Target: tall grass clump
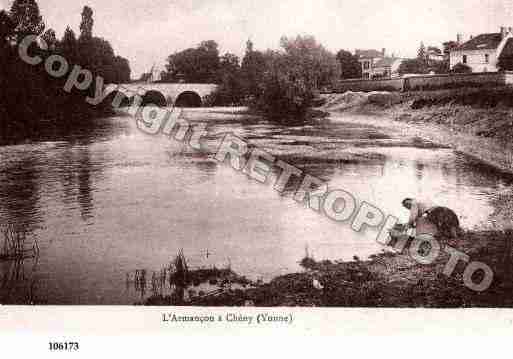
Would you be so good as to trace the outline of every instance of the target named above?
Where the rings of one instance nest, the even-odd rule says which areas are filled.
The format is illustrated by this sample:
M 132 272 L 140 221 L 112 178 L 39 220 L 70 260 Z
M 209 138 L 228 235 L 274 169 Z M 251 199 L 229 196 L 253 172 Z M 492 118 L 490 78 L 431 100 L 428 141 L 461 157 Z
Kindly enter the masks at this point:
M 0 261 L 13 260 L 22 260 L 28 258 L 35 258 L 39 253 L 39 247 L 37 241 L 35 240 L 31 243 L 27 241 L 27 237 L 25 232 L 16 230 L 13 226 L 6 226 L 3 230 L 0 245 Z

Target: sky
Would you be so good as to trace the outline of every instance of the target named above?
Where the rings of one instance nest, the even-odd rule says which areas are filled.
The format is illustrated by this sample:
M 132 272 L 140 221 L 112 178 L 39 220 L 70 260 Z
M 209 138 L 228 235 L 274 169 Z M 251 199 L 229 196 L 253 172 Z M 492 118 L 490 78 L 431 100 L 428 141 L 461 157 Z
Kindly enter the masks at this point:
M 364 49 L 387 49 L 387 53 L 405 57 L 414 57 L 421 41 L 428 45 L 441 46 L 442 41 L 455 40 L 457 32 L 464 34 L 464 38 L 484 32 L 498 32 L 499 26 L 513 26 L 513 2 L 504 0 L 282 0 L 68 0 L 37 0 L 47 28 L 52 27 L 60 38 L 68 24 L 78 35 L 82 7 L 88 4 L 94 11 L 94 35 L 109 40 L 117 54 L 130 60 L 133 77 L 137 77 L 143 72 L 147 72 L 154 64 L 162 69 L 169 54 L 194 46 L 204 40 L 214 40 L 219 43 L 221 52 L 231 52 L 243 57 L 246 41 L 251 38 L 257 49 L 278 48 L 280 36 L 294 36 L 298 34 L 311 34 L 330 51 Z M 0 8 L 10 8 L 11 0 L 0 0 Z

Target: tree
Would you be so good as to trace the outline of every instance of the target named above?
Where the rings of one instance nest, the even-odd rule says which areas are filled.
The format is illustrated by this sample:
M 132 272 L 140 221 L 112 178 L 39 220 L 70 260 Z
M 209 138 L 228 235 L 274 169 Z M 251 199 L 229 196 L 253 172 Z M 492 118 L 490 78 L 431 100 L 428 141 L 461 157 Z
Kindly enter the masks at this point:
M 348 51 L 344 50 L 340 50 L 336 56 L 340 64 L 341 74 L 341 79 L 362 78 L 362 70 L 361 65 L 358 60 L 357 57 L 352 54 Z
M 220 59 L 220 71 L 221 77 L 225 75 L 233 74 L 237 74 L 240 70 L 240 62 L 239 58 L 235 55 L 231 53 L 225 53 Z
M 10 37 L 14 34 L 15 26 L 15 25 L 6 11 L 2 10 L 1 12 L 0 10 L 0 46 L 2 46 L 6 44 Z
M 51 29 L 46 30 L 44 34 L 42 35 L 42 39 L 45 41 L 48 46 L 49 49 L 51 50 L 55 50 L 57 43 L 57 39 L 56 34 L 54 30 L 50 28 Z
M 168 62 L 166 68 L 169 75 L 165 77 L 173 81 L 178 81 L 182 80 L 186 82 L 207 83 L 215 83 L 218 79 L 218 74 L 220 63 L 218 44 L 212 40 L 202 42 L 195 48 L 190 48 L 173 54 L 168 57 Z
M 246 44 L 246 51 L 241 66 L 241 74 L 243 85 L 244 96 L 249 97 L 255 97 L 259 91 L 259 86 L 262 82 L 263 77 L 267 67 L 265 56 L 262 52 L 254 50 L 254 43 L 249 39 Z
M 66 58 L 69 63 L 76 64 L 78 57 L 78 43 L 74 31 L 68 26 L 65 31 L 63 37 L 58 46 L 61 54 Z
M 316 86 L 314 76 L 311 72 L 302 62 L 303 59 L 275 51 L 267 51 L 265 55 L 269 68 L 263 79 L 260 92 L 257 97 L 256 108 L 260 111 L 268 118 L 274 121 L 284 124 L 291 124 L 302 123 L 309 108 L 315 96 Z
M 37 4 L 35 0 L 14 0 L 10 10 L 10 19 L 14 22 L 15 26 L 14 32 L 17 40 L 19 43 L 25 36 L 32 35 L 40 35 L 44 30 L 45 25 L 40 14 L 39 6 Z
M 201 82 L 216 82 L 217 78 L 217 74 L 219 70 L 220 64 L 220 57 L 218 48 L 218 44 L 213 40 L 208 40 L 200 43 L 197 49 L 196 55 L 200 64 L 199 69 L 198 77 Z
M 115 82 L 116 74 L 114 61 L 115 57 L 114 51 L 110 43 L 103 38 L 93 37 L 89 42 L 80 44 L 85 47 L 86 51 L 88 51 L 87 56 L 88 62 L 83 65 L 97 75 L 102 76 L 106 84 Z
M 403 75 L 406 74 L 424 74 L 429 73 L 429 69 L 426 62 L 418 59 L 405 59 L 400 65 L 398 69 L 399 74 Z
M 420 62 L 426 62 L 427 64 L 428 54 L 425 47 L 425 46 L 423 42 L 421 42 L 418 51 L 417 56 L 417 60 Z
M 340 77 L 340 67 L 335 55 L 328 51 L 320 44 L 316 40 L 313 36 L 306 35 L 304 36 L 299 35 L 295 38 L 282 37 L 280 42 L 282 47 L 288 55 L 294 58 L 301 63 L 308 76 L 312 76 L 318 90 L 322 87 L 331 85 L 334 81 Z
M 340 75 L 339 64 L 335 56 L 328 51 L 311 36 L 298 36 L 292 39 L 284 37 L 281 40 L 282 51 L 267 51 L 264 55 L 266 63 L 266 69 L 263 74 L 263 80 L 256 95 L 255 107 L 262 112 L 269 118 L 285 124 L 300 123 L 304 121 L 309 108 L 317 94 L 319 88 L 337 79 Z
M 95 93 L 94 85 L 86 91 L 73 91 L 69 94 L 63 90 L 64 78 L 56 79 L 50 76 L 42 66 L 29 66 L 20 59 L 17 48 L 10 42 L 14 40 L 19 41 L 26 35 L 41 35 L 44 29 L 44 24 L 35 0 L 14 0 L 9 16 L 5 11 L 0 11 L 0 90 L 8 87 L 9 91 L 0 91 L 0 138 L 5 139 L 20 139 L 20 135 L 27 136 L 38 133 L 42 128 L 69 129 L 71 123 L 87 124 L 87 118 L 111 113 L 112 109 L 108 101 L 98 106 L 90 106 L 85 100 L 85 96 L 91 96 Z M 55 51 L 65 57 L 70 64 L 89 64 L 87 68 L 95 74 L 100 74 L 113 81 L 125 81 L 130 75 L 129 64 L 127 60 L 115 55 L 108 41 L 91 37 L 86 41 L 78 41 L 73 32 L 68 26 L 61 41 L 57 41 L 55 31 L 48 29 L 42 37 L 48 44 L 51 51 Z M 92 34 L 92 10 L 84 11 L 84 19 L 82 28 L 86 34 Z M 46 57 L 49 53 L 34 43 L 30 49 L 42 57 Z
M 125 83 L 129 83 L 131 78 L 131 72 L 129 62 L 127 59 L 120 56 L 116 56 L 114 59 L 114 68 L 115 72 L 113 82 L 118 84 Z
M 235 55 L 230 53 L 225 53 L 220 59 L 220 64 L 218 78 L 219 87 L 214 95 L 210 100 L 211 104 L 216 106 L 237 105 L 242 104 L 243 94 L 243 83 L 241 77 L 241 70 L 239 58 Z
M 498 60 L 497 66 L 500 70 L 505 71 L 513 71 L 513 55 L 509 54 L 505 55 L 501 54 Z
M 445 58 L 443 61 L 439 61 L 435 63 L 432 67 L 435 73 L 438 74 L 446 74 L 450 73 L 450 62 L 449 58 Z
M 462 63 L 458 63 L 452 68 L 452 72 L 455 73 L 472 73 L 472 68 L 467 65 Z
M 80 35 L 77 42 L 74 34 L 70 28 L 66 30 L 61 48 L 71 58 L 78 64 L 92 72 L 96 75 L 102 77 L 105 83 L 114 83 L 129 82 L 130 78 L 130 69 L 128 60 L 116 55 L 109 41 L 102 38 L 93 36 L 93 28 L 94 22 L 93 15 L 93 11 L 89 6 L 85 6 L 81 14 L 82 18 L 80 26 Z
M 94 23 L 93 16 L 93 10 L 88 6 L 84 6 L 81 16 L 82 18 L 80 26 L 80 33 L 81 31 L 80 38 L 82 40 L 88 40 L 92 39 L 93 33 L 93 27 Z

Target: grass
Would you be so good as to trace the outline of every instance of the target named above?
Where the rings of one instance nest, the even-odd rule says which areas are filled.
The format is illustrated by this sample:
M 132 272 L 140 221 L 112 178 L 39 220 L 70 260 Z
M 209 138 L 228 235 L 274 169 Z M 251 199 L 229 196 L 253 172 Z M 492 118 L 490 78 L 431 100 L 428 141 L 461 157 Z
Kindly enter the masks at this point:
M 197 268 L 193 269 L 188 266 L 183 250 L 180 250 L 169 265 L 163 267 L 159 272 L 155 272 L 150 276 L 146 269 L 137 270 L 133 276 L 127 273 L 127 287 L 132 284 L 141 296 L 141 303 L 145 305 L 208 305 L 217 305 L 223 305 L 226 296 L 232 295 L 238 304 L 241 300 L 240 289 L 231 289 L 233 283 L 243 288 L 256 285 L 248 279 L 233 272 L 229 266 L 225 268 Z M 208 284 L 211 289 L 207 292 L 201 289 L 203 284 Z M 146 299 L 146 289 L 149 283 L 151 287 L 150 295 Z
M 37 241 L 35 239 L 30 244 L 27 240 L 25 232 L 16 230 L 14 226 L 6 226 L 2 232 L 2 243 L 0 243 L 0 261 L 19 260 L 38 257 L 39 253 L 39 247 Z

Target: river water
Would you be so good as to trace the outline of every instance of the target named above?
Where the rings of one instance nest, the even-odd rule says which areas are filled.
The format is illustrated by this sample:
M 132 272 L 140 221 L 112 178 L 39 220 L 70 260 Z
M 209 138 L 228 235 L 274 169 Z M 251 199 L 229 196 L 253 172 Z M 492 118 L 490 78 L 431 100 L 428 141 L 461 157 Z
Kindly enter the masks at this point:
M 0 262 L 0 299 L 5 303 L 22 303 L 29 295 L 38 302 L 53 304 L 134 304 L 141 296 L 127 284 L 127 274 L 143 268 L 151 273 L 168 264 L 181 248 L 192 267 L 230 266 L 237 272 L 250 278 L 268 280 L 274 276 L 300 270 L 298 262 L 307 252 L 317 259 L 351 260 L 355 255 L 363 259 L 383 249 L 374 241 L 377 232 L 353 233 L 348 223 L 335 223 L 296 203 L 288 192 L 281 196 L 269 185 L 259 184 L 228 166 L 216 162 L 207 154 L 200 153 L 162 136 L 149 136 L 139 131 L 129 117 L 121 116 L 98 120 L 94 131 L 78 131 L 57 142 L 50 137 L 43 140 L 0 148 L 0 222 L 4 225 L 9 223 L 25 230 L 29 240 L 36 239 L 40 248 L 39 260 L 28 259 L 21 263 Z M 317 126 L 282 127 L 227 109 L 191 109 L 184 112 L 189 121 L 208 123 L 210 135 L 206 144 L 213 149 L 224 133 L 230 132 L 328 182 L 330 187 L 349 191 L 360 201 L 368 201 L 386 212 L 404 219 L 408 214 L 399 204 L 404 197 L 426 198 L 454 209 L 460 217 L 463 227 L 470 228 L 484 225 L 492 211 L 492 194 L 511 184 L 511 179 L 464 156 L 415 138 L 392 136 L 377 128 L 346 123 L 343 118 L 333 119 Z

